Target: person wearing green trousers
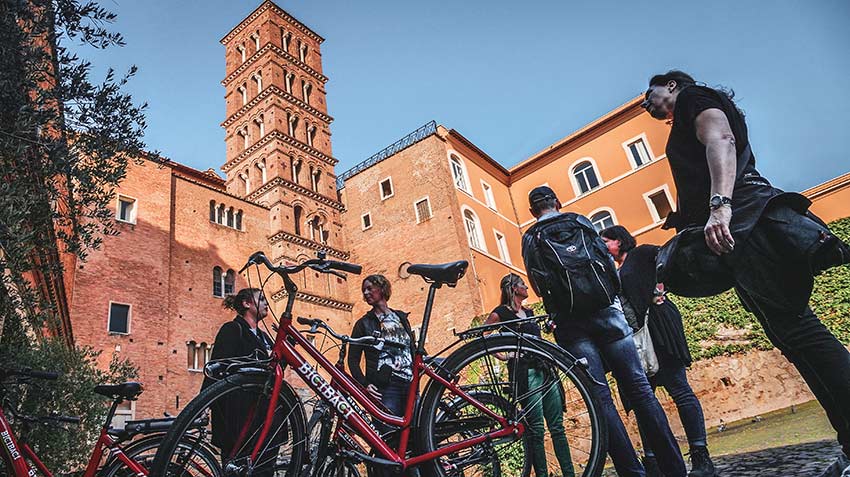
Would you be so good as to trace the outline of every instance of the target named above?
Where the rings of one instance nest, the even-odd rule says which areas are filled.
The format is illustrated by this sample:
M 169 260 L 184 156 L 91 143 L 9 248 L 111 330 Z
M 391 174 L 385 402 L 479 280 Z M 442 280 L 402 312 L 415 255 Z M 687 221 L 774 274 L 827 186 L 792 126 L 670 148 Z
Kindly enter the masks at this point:
M 549 477 L 549 472 L 544 438 L 545 434 L 544 421 L 548 428 L 557 460 L 563 477 L 575 477 L 570 450 L 563 424 L 564 396 L 559 381 L 551 379 L 551 372 L 535 360 L 512 356 L 505 356 L 511 374 L 517 377 L 526 376 L 527 390 L 540 389 L 522 401 L 525 411 L 525 418 L 528 429 L 526 435 L 529 440 L 532 456 L 532 464 L 536 477 Z M 486 320 L 485 324 L 511 321 L 533 316 L 533 311 L 522 306 L 522 302 L 528 298 L 528 288 L 519 275 L 511 273 L 502 278 L 500 285 L 501 291 L 501 304 L 493 310 Z M 520 333 L 541 337 L 541 331 L 536 321 L 531 320 L 523 322 L 506 324 L 505 327 Z M 548 387 L 543 387 L 547 380 L 552 381 Z

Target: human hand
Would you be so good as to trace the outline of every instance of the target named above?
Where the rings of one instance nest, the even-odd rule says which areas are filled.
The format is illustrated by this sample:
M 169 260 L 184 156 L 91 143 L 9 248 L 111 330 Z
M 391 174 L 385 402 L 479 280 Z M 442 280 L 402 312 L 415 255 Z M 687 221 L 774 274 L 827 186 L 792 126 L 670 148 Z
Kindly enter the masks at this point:
M 378 390 L 376 386 L 372 384 L 368 384 L 366 388 L 367 390 L 370 394 L 375 400 L 380 401 L 382 397 L 382 395 Z
M 718 255 L 731 252 L 734 248 L 734 240 L 729 229 L 732 213 L 731 207 L 727 206 L 722 206 L 711 211 L 710 216 L 704 228 L 705 240 L 707 245 L 712 252 Z

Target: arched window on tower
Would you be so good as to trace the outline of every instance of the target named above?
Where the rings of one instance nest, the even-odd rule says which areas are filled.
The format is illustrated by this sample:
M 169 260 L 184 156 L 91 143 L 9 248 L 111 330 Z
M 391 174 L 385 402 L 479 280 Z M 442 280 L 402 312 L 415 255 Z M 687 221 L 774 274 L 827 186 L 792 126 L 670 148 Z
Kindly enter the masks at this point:
M 294 80 L 294 74 L 290 72 L 284 71 L 284 83 L 285 89 L 287 93 L 292 94 L 292 87 Z
M 261 71 L 257 71 L 252 77 L 256 84 L 256 90 L 258 95 L 259 95 L 263 88 L 262 77 L 262 73 Z
M 265 135 L 264 116 L 265 115 L 261 114 L 255 119 L 255 123 L 257 126 L 259 134 L 257 140 L 261 138 Z
M 321 172 L 321 170 L 317 168 L 312 172 L 311 177 L 311 182 L 312 190 L 316 192 L 319 192 Z
M 229 227 L 233 228 L 234 226 L 234 211 L 233 207 L 231 207 L 227 209 L 226 214 L 226 225 Z
M 574 167 L 572 173 L 579 191 L 579 194 L 583 194 L 600 186 L 600 183 L 593 164 L 589 161 L 584 161 Z
M 243 210 L 238 210 L 235 216 L 235 228 L 238 230 L 242 230 L 242 226 Z
M 292 179 L 295 184 L 299 184 L 299 178 L 301 170 L 302 163 L 301 159 L 294 158 L 294 156 L 290 156 L 292 163 L 291 167 L 292 175 Z
M 289 52 L 289 46 L 291 39 L 291 34 L 285 30 L 286 29 L 281 28 L 281 47 L 284 51 Z
M 260 39 L 259 32 L 254 32 L 250 37 L 250 39 L 254 42 L 255 50 L 259 50 L 260 48 Z
M 244 190 L 246 195 L 250 193 L 250 179 L 248 174 L 248 170 L 247 169 L 242 173 L 241 172 L 240 177 L 243 181 L 244 185 Z
M 296 131 L 299 121 L 297 116 L 291 113 L 287 113 L 288 117 L 289 131 L 289 135 L 294 138 L 296 137 Z
M 225 275 L 224 279 L 224 283 L 223 287 L 225 296 L 234 294 L 235 282 L 235 273 L 233 269 L 228 269 Z
M 296 235 L 301 236 L 301 223 L 303 212 L 303 208 L 297 204 L 293 209 L 294 231 Z
M 213 268 L 213 296 L 219 298 L 223 297 L 223 276 L 221 267 L 217 266 Z
M 216 201 L 212 200 L 210 201 L 209 220 L 212 222 L 216 222 L 216 207 L 215 202 Z
M 242 106 L 244 106 L 248 103 L 247 96 L 247 86 L 248 85 L 244 84 L 237 88 L 237 90 L 240 94 L 242 103 Z
M 601 211 L 593 215 L 589 218 L 598 232 L 606 228 L 616 225 L 610 212 L 606 211 Z
M 316 133 L 316 126 L 312 124 L 308 123 L 306 125 L 306 136 L 307 144 L 311 147 L 315 146 L 314 145 L 314 140 Z
M 310 226 L 311 240 L 322 243 L 324 244 L 326 239 L 323 228 L 323 222 L 320 216 L 316 215 L 309 222 Z
M 300 41 L 299 42 L 299 58 L 302 63 L 305 63 L 308 55 L 308 49 L 307 45 Z
M 241 44 L 236 47 L 236 49 L 240 56 L 242 64 L 246 61 L 246 49 L 244 44 Z
M 302 89 L 303 99 L 305 103 L 309 105 L 310 103 L 310 95 L 312 88 L 311 84 L 309 83 L 305 80 L 303 80 L 302 83 Z
M 265 159 L 261 159 L 256 165 L 256 166 L 259 170 L 260 174 L 261 184 L 265 184 L 267 181 L 267 171 L 265 163 Z

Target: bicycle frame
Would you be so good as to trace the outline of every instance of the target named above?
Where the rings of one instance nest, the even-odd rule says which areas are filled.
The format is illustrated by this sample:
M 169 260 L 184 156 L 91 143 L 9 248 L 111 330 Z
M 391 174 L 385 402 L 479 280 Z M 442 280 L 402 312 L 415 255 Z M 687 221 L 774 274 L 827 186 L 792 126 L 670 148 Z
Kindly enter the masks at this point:
M 1 408 L 0 411 L 0 436 L 4 442 L 5 451 L 4 452 L 16 477 L 29 477 L 34 475 L 34 471 L 26 461 L 32 462 L 35 468 L 46 477 L 54 477 L 28 444 L 19 445 L 12 431 L 8 421 Z M 137 476 L 148 476 L 148 470 L 125 455 L 121 448 L 116 445 L 114 440 L 107 433 L 107 429 L 103 427 L 85 471 L 82 477 L 95 477 L 105 450 L 109 450 L 111 455 L 123 463 Z
M 486 441 L 513 435 L 522 436 L 525 427 L 520 422 L 511 422 L 495 413 L 455 384 L 439 375 L 434 369 L 423 362 L 424 345 L 435 294 L 440 285 L 432 283 L 429 289 L 419 340 L 413 356 L 413 378 L 409 387 L 404 416 L 400 417 L 388 414 L 379 408 L 350 376 L 337 368 L 292 325 L 292 310 L 298 286 L 284 273 L 278 273 L 283 279 L 287 295 L 287 304 L 279 322 L 272 353 L 273 372 L 272 393 L 262 429 L 250 456 L 255 462 L 271 428 L 280 390 L 283 384 L 283 370 L 281 363 L 289 365 L 318 396 L 331 406 L 339 417 L 385 459 L 385 463 L 400 466 L 402 470 L 479 444 Z M 405 458 L 410 439 L 410 432 L 414 417 L 414 407 L 419 388 L 419 382 L 424 375 L 444 386 L 451 392 L 499 423 L 502 428 L 497 430 L 455 443 L 425 454 Z M 349 399 L 353 399 L 368 414 L 387 424 L 401 428 L 398 451 L 393 450 L 361 415 L 351 405 Z M 297 346 L 303 347 L 309 357 L 330 374 L 331 378 L 329 383 L 317 372 L 297 350 Z

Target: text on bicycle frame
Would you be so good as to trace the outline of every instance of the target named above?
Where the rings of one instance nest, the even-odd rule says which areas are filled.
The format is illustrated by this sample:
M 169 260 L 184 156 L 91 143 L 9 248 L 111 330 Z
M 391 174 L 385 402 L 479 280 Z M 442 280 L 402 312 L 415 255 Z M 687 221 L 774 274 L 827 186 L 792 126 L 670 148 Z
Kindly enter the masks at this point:
M 344 397 L 322 378 L 310 364 L 304 362 L 297 370 L 306 382 L 313 384 L 318 388 L 318 392 L 330 403 L 334 406 L 339 413 L 346 419 L 355 411 Z

